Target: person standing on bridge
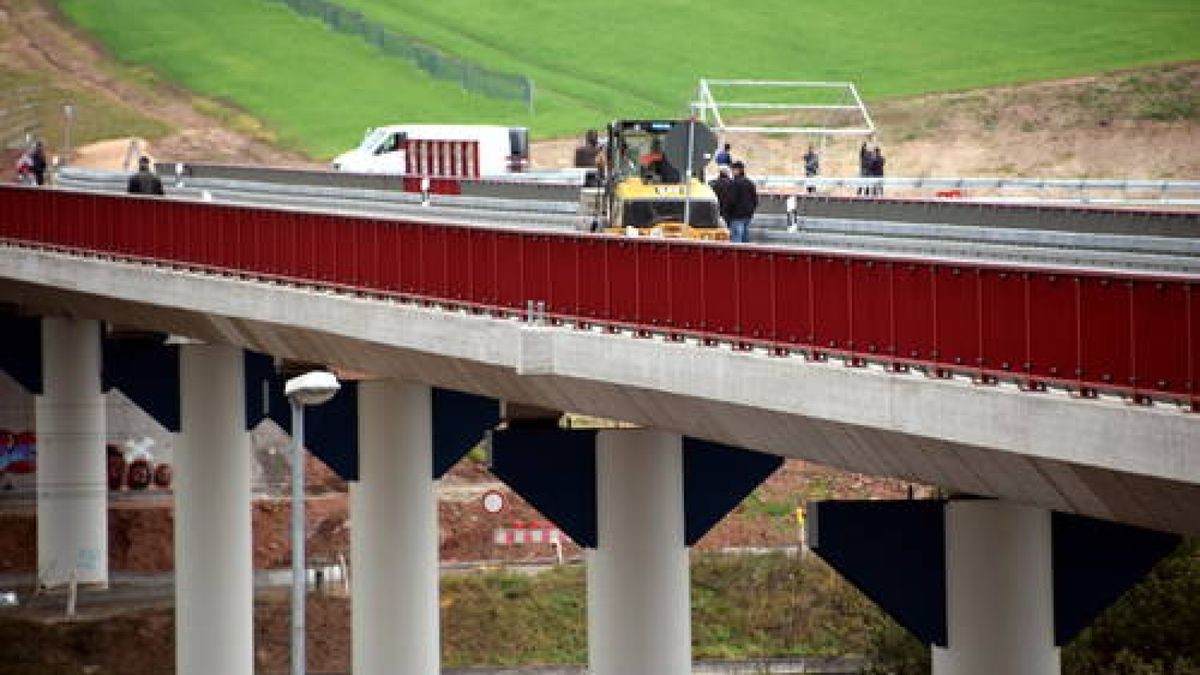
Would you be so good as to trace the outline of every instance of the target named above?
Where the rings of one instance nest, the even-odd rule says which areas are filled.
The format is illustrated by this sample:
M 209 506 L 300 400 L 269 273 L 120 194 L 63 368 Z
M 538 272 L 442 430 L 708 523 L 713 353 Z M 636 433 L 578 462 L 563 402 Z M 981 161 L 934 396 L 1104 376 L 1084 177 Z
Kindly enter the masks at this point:
M 860 178 L 867 178 L 871 176 L 871 163 L 872 153 L 866 141 L 863 142 L 860 148 L 859 159 L 860 170 L 859 174 Z M 870 188 L 864 181 L 858 188 L 856 194 L 860 196 L 870 195 Z
M 872 193 L 876 196 L 882 196 L 883 192 L 882 180 L 884 176 L 885 159 L 879 146 L 875 146 L 871 153 L 869 164 L 870 176 L 881 180 L 872 187 Z
M 728 226 L 730 222 L 730 213 L 729 208 L 731 204 L 733 181 L 731 177 L 731 172 L 729 166 L 721 165 L 718 169 L 718 177 L 710 182 L 710 186 L 713 190 L 718 202 L 718 208 L 720 217 Z
M 725 143 L 722 150 L 716 153 L 714 160 L 718 167 L 724 166 L 726 167 L 730 167 L 732 163 L 731 146 L 729 143 Z
M 806 153 L 803 157 L 805 176 L 807 178 L 814 178 L 819 175 L 820 167 L 820 157 L 810 144 Z M 806 188 L 807 193 L 814 193 L 816 190 L 815 185 L 808 184 Z
M 734 177 L 730 187 L 729 222 L 731 241 L 745 243 L 749 242 L 749 228 L 758 205 L 757 191 L 753 183 L 745 176 L 745 166 L 743 162 L 737 161 L 732 164 Z
M 139 194 L 164 195 L 163 184 L 157 175 L 151 171 L 150 164 L 150 159 L 143 155 L 139 160 L 139 171 L 129 178 L 127 189 L 128 194 Z
M 29 154 L 29 171 L 32 175 L 36 185 L 41 186 L 45 184 L 45 173 L 48 165 L 42 140 L 38 140 L 34 144 L 32 149 Z

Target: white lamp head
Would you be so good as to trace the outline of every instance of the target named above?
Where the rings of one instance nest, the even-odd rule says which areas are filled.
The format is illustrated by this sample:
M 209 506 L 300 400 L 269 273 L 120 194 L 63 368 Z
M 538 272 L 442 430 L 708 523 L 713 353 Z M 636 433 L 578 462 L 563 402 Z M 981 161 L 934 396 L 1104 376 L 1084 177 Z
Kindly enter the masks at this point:
M 305 406 L 318 405 L 328 401 L 339 391 L 340 385 L 337 379 L 332 373 L 325 371 L 312 371 L 288 380 L 285 385 L 285 395 L 294 402 Z

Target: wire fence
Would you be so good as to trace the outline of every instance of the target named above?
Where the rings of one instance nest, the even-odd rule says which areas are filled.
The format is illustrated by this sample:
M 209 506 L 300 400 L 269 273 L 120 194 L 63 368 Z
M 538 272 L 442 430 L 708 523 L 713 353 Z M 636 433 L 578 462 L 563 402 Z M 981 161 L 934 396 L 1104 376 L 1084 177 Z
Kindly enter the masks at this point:
M 475 63 L 447 55 L 428 45 L 390 30 L 378 23 L 370 20 L 357 11 L 347 9 L 327 0 L 276 0 L 284 3 L 301 15 L 317 18 L 339 32 L 362 38 L 385 54 L 406 60 L 435 78 L 459 83 L 465 90 L 496 99 L 523 101 L 532 113 L 534 100 L 534 82 L 528 76 L 497 71 Z

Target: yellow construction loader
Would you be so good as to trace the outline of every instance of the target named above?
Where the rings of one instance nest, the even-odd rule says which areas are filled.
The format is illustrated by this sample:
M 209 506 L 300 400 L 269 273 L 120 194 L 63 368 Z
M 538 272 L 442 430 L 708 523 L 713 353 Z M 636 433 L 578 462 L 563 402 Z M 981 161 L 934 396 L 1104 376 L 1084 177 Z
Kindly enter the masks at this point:
M 721 220 L 716 193 L 703 180 L 702 168 L 716 145 L 716 138 L 709 129 L 696 120 L 623 120 L 610 123 L 601 174 L 602 186 L 592 194 L 593 230 L 612 234 L 724 241 L 729 239 L 728 225 Z

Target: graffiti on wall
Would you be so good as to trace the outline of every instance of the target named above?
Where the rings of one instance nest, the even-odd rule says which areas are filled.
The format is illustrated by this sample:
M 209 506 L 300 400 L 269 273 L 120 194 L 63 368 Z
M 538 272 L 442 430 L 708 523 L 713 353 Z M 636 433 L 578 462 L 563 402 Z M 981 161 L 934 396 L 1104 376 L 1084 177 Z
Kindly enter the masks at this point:
M 172 479 L 172 470 L 169 463 L 156 461 L 154 450 L 155 441 L 147 436 L 140 439 L 128 439 L 120 443 L 108 443 L 105 447 L 107 462 L 107 482 L 110 490 L 145 490 L 150 488 L 169 489 Z M 37 468 L 37 448 L 36 435 L 30 431 L 16 432 L 0 429 L 0 486 L 11 490 L 22 477 L 33 477 Z

